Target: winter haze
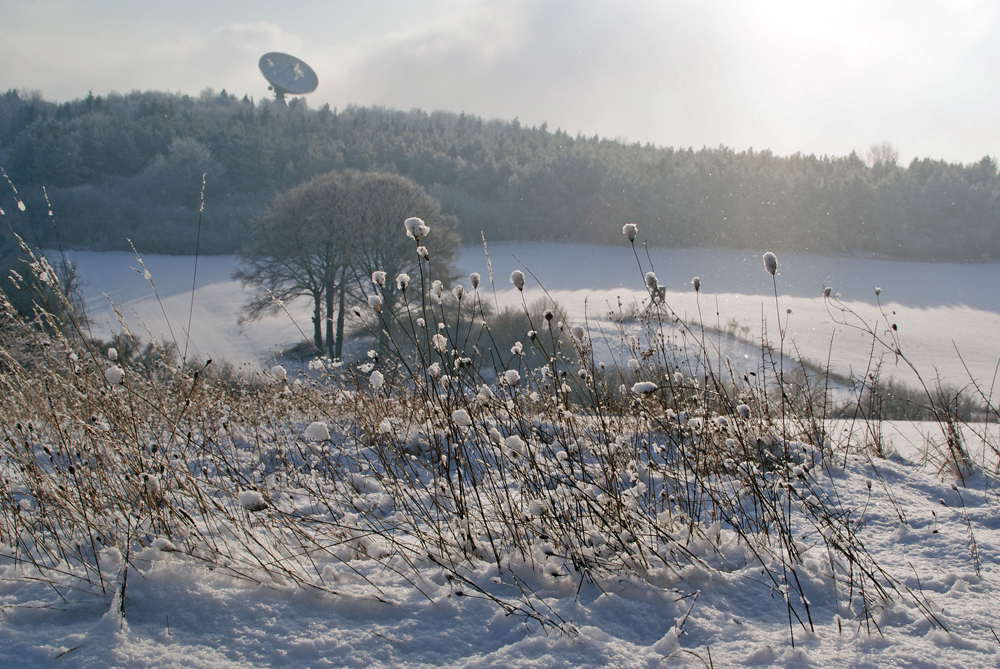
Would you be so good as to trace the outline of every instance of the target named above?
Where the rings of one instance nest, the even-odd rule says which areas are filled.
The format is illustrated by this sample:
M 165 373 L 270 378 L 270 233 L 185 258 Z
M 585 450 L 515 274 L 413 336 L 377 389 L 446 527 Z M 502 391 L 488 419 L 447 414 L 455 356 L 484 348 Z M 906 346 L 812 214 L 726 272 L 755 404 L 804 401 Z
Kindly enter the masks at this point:
M 309 105 L 383 105 L 398 108 L 447 109 L 580 133 L 676 147 L 726 146 L 772 150 L 776 154 L 843 155 L 886 139 L 898 146 L 903 165 L 916 156 L 968 163 L 1000 152 L 1000 88 L 994 75 L 1000 48 L 997 4 L 986 0 L 900 2 L 657 2 L 463 1 L 403 2 L 210 2 L 136 3 L 120 1 L 2 1 L 6 30 L 0 88 L 40 89 L 48 100 L 65 101 L 93 94 L 155 89 L 195 94 L 206 88 L 262 97 L 269 94 L 255 64 L 261 53 L 274 50 L 296 54 L 314 67 L 321 82 Z

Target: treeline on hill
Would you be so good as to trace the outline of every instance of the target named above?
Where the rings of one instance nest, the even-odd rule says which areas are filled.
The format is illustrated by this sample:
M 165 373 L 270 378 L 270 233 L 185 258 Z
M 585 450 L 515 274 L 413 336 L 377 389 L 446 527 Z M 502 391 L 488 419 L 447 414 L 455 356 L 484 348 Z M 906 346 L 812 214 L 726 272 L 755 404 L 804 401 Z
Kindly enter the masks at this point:
M 776 156 L 767 151 L 736 152 L 728 148 L 674 149 L 581 136 L 449 112 L 398 111 L 384 108 L 309 109 L 304 101 L 294 100 L 287 106 L 205 90 L 199 97 L 159 92 L 138 92 L 86 98 L 56 105 L 37 95 L 10 91 L 0 96 L 0 159 L 32 212 L 45 212 L 42 185 L 49 191 L 63 245 L 101 249 L 127 249 L 127 237 L 143 252 L 188 253 L 194 248 L 202 173 L 207 173 L 205 224 L 201 249 L 210 253 L 231 253 L 241 246 L 248 220 L 260 213 L 275 193 L 332 169 L 386 170 L 400 173 L 423 186 L 460 220 L 459 232 L 471 242 L 483 231 L 489 239 L 573 240 L 599 243 L 619 240 L 622 223 L 637 222 L 649 243 L 664 246 L 725 246 L 840 253 L 870 252 L 895 257 L 972 260 L 1000 257 L 1000 184 L 996 161 L 988 157 L 968 166 L 922 158 L 900 168 L 891 152 L 861 157 Z M 51 225 L 37 225 L 42 243 L 53 243 Z M 11 206 L 9 191 L 0 206 Z

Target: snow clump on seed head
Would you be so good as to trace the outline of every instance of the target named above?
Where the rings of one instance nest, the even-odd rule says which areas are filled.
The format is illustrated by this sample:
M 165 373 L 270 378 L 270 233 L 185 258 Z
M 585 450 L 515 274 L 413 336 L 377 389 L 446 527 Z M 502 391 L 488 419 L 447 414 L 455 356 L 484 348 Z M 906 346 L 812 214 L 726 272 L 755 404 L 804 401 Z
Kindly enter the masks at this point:
M 155 496 L 159 494 L 161 489 L 160 480 L 156 475 L 147 472 L 143 472 L 141 476 L 145 490 L 149 494 Z
M 452 289 L 452 293 L 455 298 L 460 301 L 463 297 L 465 292 L 464 286 L 460 284 L 456 284 Z
M 241 506 L 248 511 L 258 511 L 266 509 L 267 506 L 260 492 L 249 490 L 245 490 L 238 493 L 238 499 Z
M 105 379 L 112 385 L 117 385 L 123 382 L 124 378 L 124 372 L 121 367 L 114 365 L 105 371 Z
M 692 279 L 692 283 L 696 292 L 700 292 L 701 283 L 701 279 L 697 276 Z
M 382 313 L 383 302 L 381 295 L 369 295 L 368 300 L 369 306 L 375 311 L 380 314 Z
M 372 273 L 372 282 L 380 287 L 385 285 L 386 275 L 386 271 L 377 270 Z
M 504 374 L 504 380 L 507 385 L 512 386 L 516 385 L 520 379 L 520 375 L 517 370 L 507 370 Z
M 774 253 L 769 251 L 764 254 L 763 259 L 764 265 L 767 272 L 773 276 L 776 272 L 777 268 L 777 258 Z
M 281 365 L 276 365 L 271 368 L 270 372 L 273 377 L 279 381 L 287 379 L 287 370 Z
M 410 280 L 410 276 L 406 273 L 401 273 L 397 276 L 396 281 L 397 289 L 401 291 L 405 291 L 409 284 Z
M 376 370 L 371 373 L 370 380 L 370 384 L 374 391 L 380 389 L 384 382 L 384 377 L 382 373 Z
M 422 219 L 415 217 L 405 219 L 404 224 L 407 236 L 419 241 L 423 237 L 429 233 L 430 229 L 424 222 Z
M 651 271 L 646 273 L 645 278 L 645 282 L 647 287 L 652 291 L 657 291 L 658 287 L 658 281 L 656 275 Z
M 425 260 L 429 262 L 429 252 L 425 246 L 422 245 L 417 247 L 416 251 L 418 255 Z
M 111 361 L 116 361 L 118 357 L 118 351 L 112 347 L 107 350 L 107 358 Z
M 514 270 L 511 274 L 510 281 L 519 291 L 523 291 L 525 282 L 525 277 L 522 271 L 518 270 Z
M 480 284 L 481 278 L 479 273 L 471 273 L 469 277 L 473 290 L 476 290 Z
M 650 393 L 654 391 L 657 387 L 656 383 L 647 381 L 645 382 L 639 382 L 633 385 L 631 389 L 633 393 L 641 395 Z
M 461 427 L 470 427 L 473 425 L 472 420 L 468 413 L 465 409 L 459 409 L 452 412 L 452 419 L 455 424 Z
M 636 224 L 628 223 L 623 226 L 623 233 L 631 243 L 635 241 L 637 234 L 637 228 Z
M 514 454 L 519 455 L 523 454 L 526 444 L 518 435 L 511 435 L 505 439 L 505 444 L 509 451 Z

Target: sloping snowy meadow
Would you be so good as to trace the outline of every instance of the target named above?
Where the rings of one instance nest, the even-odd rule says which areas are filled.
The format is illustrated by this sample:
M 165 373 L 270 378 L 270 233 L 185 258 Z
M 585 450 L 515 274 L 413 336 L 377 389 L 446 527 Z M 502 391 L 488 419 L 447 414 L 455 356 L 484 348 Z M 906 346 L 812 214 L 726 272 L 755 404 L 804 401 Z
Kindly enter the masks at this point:
M 866 367 L 872 352 L 870 339 L 855 329 L 836 323 L 822 297 L 825 286 L 870 323 L 879 320 L 874 288 L 882 288 L 882 307 L 897 325 L 902 348 L 926 377 L 940 376 L 946 384 L 962 388 L 969 380 L 966 365 L 981 383 L 993 379 L 1000 353 L 995 336 L 1000 330 L 1000 263 L 965 264 L 892 261 L 868 258 L 833 258 L 804 254 L 782 254 L 777 280 L 782 316 L 788 315 L 788 340 L 806 358 L 844 373 Z M 507 279 L 514 269 L 531 270 L 524 296 L 529 304 L 545 296 L 545 290 L 574 322 L 604 319 L 609 311 L 630 310 L 647 298 L 636 261 L 629 247 L 547 243 L 529 244 L 497 243 L 488 246 L 499 306 L 520 306 L 521 297 Z M 107 337 L 121 327 L 112 306 L 118 309 L 138 336 L 185 343 L 195 258 L 188 256 L 142 256 L 160 299 L 137 269 L 141 269 L 134 253 L 75 252 L 95 335 Z M 701 307 L 704 326 L 724 330 L 733 320 L 736 330 L 759 344 L 763 319 L 773 320 L 775 308 L 770 276 L 763 271 L 760 254 L 728 249 L 649 249 L 649 255 L 672 308 L 688 322 L 698 323 L 698 307 L 690 281 L 696 276 L 702 280 Z M 311 331 L 310 306 L 305 300 L 289 305 L 290 316 L 281 314 L 242 326 L 237 323 L 248 294 L 230 276 L 237 264 L 233 256 L 200 257 L 191 336 L 191 351 L 200 358 L 212 357 L 259 370 L 269 368 L 277 352 L 304 340 Z M 461 277 L 477 271 L 488 285 L 489 268 L 482 244 L 465 247 L 457 260 Z M 756 345 L 746 350 L 730 342 L 732 353 L 749 358 Z M 597 345 L 597 355 L 613 355 L 614 339 L 610 347 Z M 911 372 L 904 368 L 897 373 L 912 384 Z M 896 361 L 888 355 L 885 362 L 897 372 Z
M 1000 597 L 996 406 L 992 393 L 1000 320 L 999 267 L 782 256 L 773 282 L 758 254 L 710 250 L 634 250 L 622 247 L 492 245 L 463 251 L 461 268 L 481 275 L 478 291 L 464 278 L 465 293 L 415 296 L 400 308 L 365 309 L 360 318 L 384 339 L 343 362 L 317 359 L 300 369 L 273 356 L 309 331 L 308 306 L 244 327 L 235 323 L 245 295 L 230 278 L 233 258 L 200 258 L 191 324 L 188 367 L 90 348 L 50 327 L 5 325 L 1 360 L 4 443 L 0 463 L 0 666 L 623 667 L 641 666 L 940 667 L 1000 666 L 1000 644 L 992 614 Z M 133 334 L 186 346 L 193 260 L 76 253 L 95 336 L 120 331 L 120 314 Z M 865 387 L 875 372 L 920 385 L 907 360 L 922 374 L 933 421 L 902 423 L 864 412 Z M 791 374 L 798 356 L 855 379 L 839 391 L 857 394 L 854 414 L 834 414 L 820 373 Z M 442 326 L 448 304 L 489 325 L 473 346 L 459 345 L 463 325 Z M 978 398 L 988 422 L 962 419 L 937 383 Z M 483 303 L 525 311 L 532 331 L 504 331 Z M 242 374 L 218 374 L 208 359 L 231 361 Z M 508 280 L 516 270 L 527 274 L 523 293 Z M 647 290 L 649 270 L 665 292 Z

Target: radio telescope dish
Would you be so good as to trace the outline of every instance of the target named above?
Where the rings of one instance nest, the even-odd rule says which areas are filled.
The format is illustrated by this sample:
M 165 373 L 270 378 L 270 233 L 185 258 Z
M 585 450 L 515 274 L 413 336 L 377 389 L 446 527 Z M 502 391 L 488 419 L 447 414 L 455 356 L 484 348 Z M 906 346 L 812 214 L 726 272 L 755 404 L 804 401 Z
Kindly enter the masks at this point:
M 280 102 L 284 102 L 286 95 L 304 95 L 312 92 L 318 87 L 318 78 L 314 71 L 303 61 L 293 56 L 278 52 L 270 52 L 263 55 L 259 61 L 259 69 L 271 85 L 268 89 L 274 91 L 275 99 Z

